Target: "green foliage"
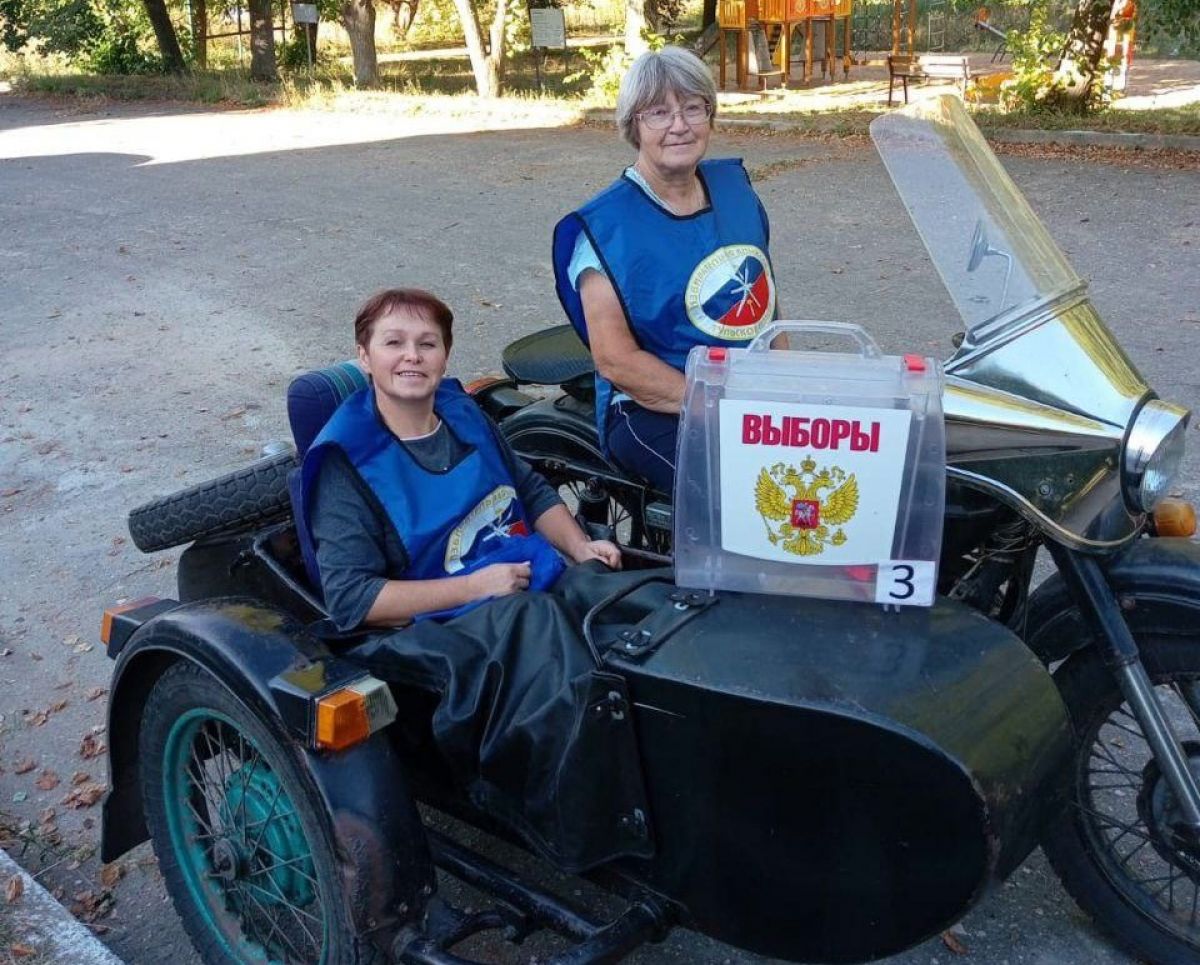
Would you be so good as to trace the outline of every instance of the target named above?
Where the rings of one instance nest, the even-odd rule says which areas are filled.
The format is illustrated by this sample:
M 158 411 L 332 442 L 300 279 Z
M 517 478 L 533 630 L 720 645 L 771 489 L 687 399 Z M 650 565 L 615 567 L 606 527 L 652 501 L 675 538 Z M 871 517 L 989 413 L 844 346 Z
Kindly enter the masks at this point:
M 1056 89 L 1054 71 L 1066 41 L 1066 34 L 1051 26 L 1046 0 L 1038 0 L 1031 9 L 1029 25 L 1024 31 L 1009 30 L 1007 42 L 1012 64 L 1013 78 L 1002 85 L 1001 100 L 1006 109 L 1033 112 L 1050 109 Z
M 1139 42 L 1169 54 L 1191 57 L 1200 57 L 1200 4 L 1195 0 L 1142 0 L 1138 8 L 1138 28 L 1140 36 Z
M 157 54 L 153 32 L 143 5 L 125 0 L 0 0 L 0 40 L 11 51 L 34 48 L 41 54 L 63 54 L 73 66 L 101 74 L 145 74 L 162 72 L 162 60 Z
M 1102 109 L 1111 102 L 1112 92 L 1101 78 L 1091 85 L 1085 102 L 1074 99 L 1071 92 L 1080 84 L 1081 78 L 1074 72 L 1061 70 L 1060 66 L 1068 35 L 1052 26 L 1048 0 L 1036 0 L 1031 9 L 1029 25 L 1025 31 L 1010 30 L 1008 34 L 1008 48 L 1011 55 L 1013 77 L 1001 86 L 1001 104 L 1007 111 L 1028 113 L 1057 112 L 1068 106 L 1071 113 L 1089 112 Z M 1110 65 L 1102 62 L 1101 69 L 1106 71 Z
M 581 80 L 591 80 L 585 94 L 588 99 L 610 105 L 615 103 L 621 82 L 632 61 L 622 44 L 614 44 L 605 49 L 595 48 L 582 48 L 579 52 L 586 65 L 583 69 L 567 76 L 564 80 L 566 84 L 573 84 Z
M 61 53 L 73 58 L 82 55 L 103 33 L 105 24 L 89 0 L 0 0 L 0 40 L 9 51 L 17 52 L 34 41 L 47 53 Z

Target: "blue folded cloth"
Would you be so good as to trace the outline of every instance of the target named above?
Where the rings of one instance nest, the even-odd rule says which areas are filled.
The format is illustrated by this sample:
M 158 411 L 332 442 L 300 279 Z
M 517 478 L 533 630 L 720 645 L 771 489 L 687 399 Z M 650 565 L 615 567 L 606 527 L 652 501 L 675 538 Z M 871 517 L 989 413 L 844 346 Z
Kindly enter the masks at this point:
M 531 564 L 530 591 L 545 591 L 553 586 L 566 568 L 563 558 L 543 536 L 535 534 L 514 536 L 504 540 L 495 551 L 465 567 L 457 575 L 466 575 L 493 564 L 527 562 Z M 414 621 L 431 619 L 445 620 L 465 613 L 494 598 L 487 597 L 451 608 L 419 614 L 414 617 Z

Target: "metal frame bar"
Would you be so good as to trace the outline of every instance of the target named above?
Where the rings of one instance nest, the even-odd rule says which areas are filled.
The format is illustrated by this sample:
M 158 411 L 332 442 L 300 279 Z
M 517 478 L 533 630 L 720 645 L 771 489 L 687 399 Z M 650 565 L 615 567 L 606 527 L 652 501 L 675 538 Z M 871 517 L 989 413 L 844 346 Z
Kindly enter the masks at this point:
M 489 930 L 504 929 L 506 939 L 518 944 L 533 931 L 549 929 L 572 941 L 573 947 L 549 960 L 547 965 L 605 965 L 619 961 L 644 942 L 661 940 L 672 926 L 671 917 L 665 903 L 649 895 L 638 896 L 613 922 L 600 923 L 574 909 L 553 895 L 524 882 L 516 874 L 462 846 L 440 832 L 429 829 L 428 836 L 434 862 L 443 871 L 498 900 L 496 907 L 473 914 L 465 913 L 442 901 L 432 901 L 420 933 L 403 934 L 392 951 L 396 961 L 408 965 L 475 965 L 474 961 L 454 954 L 449 949 L 473 935 Z

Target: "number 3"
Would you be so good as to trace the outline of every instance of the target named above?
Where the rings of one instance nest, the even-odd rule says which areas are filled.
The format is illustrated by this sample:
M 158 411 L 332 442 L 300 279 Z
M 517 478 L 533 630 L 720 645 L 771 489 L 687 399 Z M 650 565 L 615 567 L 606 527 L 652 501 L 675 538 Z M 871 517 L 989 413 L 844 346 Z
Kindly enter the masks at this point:
M 915 587 L 913 581 L 915 573 L 914 568 L 908 564 L 892 564 L 892 577 L 893 587 L 888 589 L 887 594 L 890 598 L 901 601 L 910 599 L 915 594 Z M 902 586 L 906 592 L 899 593 L 895 591 Z

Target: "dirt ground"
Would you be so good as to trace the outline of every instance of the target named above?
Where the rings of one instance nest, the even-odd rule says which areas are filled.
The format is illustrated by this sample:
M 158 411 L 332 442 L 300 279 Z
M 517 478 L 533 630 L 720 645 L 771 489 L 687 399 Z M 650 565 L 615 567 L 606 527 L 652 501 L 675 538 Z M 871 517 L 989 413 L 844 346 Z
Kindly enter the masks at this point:
M 0 814 L 8 824 L 31 822 L 28 847 L 13 854 L 87 916 L 97 916 L 109 946 L 127 962 L 195 962 L 146 845 L 122 859 L 119 881 L 85 853 L 96 841 L 100 807 L 64 804 L 75 773 L 103 784 L 106 758 L 80 756 L 85 739 L 102 741 L 109 665 L 96 641 L 101 608 L 120 598 L 172 594 L 174 553 L 143 557 L 126 541 L 125 514 L 143 501 L 247 463 L 267 440 L 287 438 L 283 393 L 292 375 L 351 355 L 351 318 L 365 295 L 387 284 L 418 284 L 440 293 L 459 315 L 451 373 L 466 378 L 494 369 L 506 341 L 561 319 L 552 288 L 548 238 L 556 218 L 611 179 L 630 155 L 610 129 L 531 127 L 478 134 L 450 121 L 294 112 L 203 112 L 151 106 L 112 108 L 90 113 L 0 95 L 0 658 Z M 1005 156 L 1006 166 L 1092 289 L 1096 303 L 1151 383 L 1168 399 L 1200 406 L 1200 177 L 1195 156 L 1022 150 Z M 861 322 L 888 351 L 942 352 L 956 327 L 953 309 L 868 142 L 727 134 L 716 137 L 712 153 L 744 155 L 772 220 L 772 247 L 784 309 L 789 316 Z M 977 965 L 1128 962 L 1087 923 L 1036 855 L 964 921 L 959 939 Z M 667 943 L 638 952 L 635 962 L 750 962 L 758 959 L 679 931 Z M 908 965 L 949 961 L 951 950 L 937 939 L 891 960 Z M 1194 431 L 1182 489 L 1200 494 L 1200 441 Z

